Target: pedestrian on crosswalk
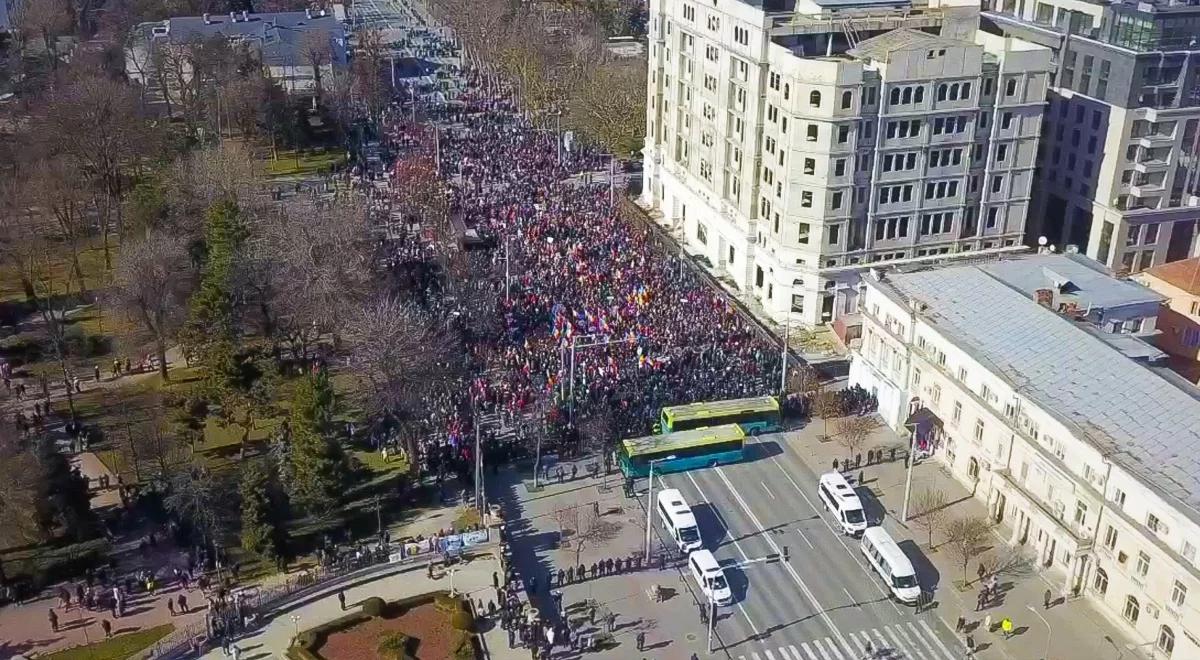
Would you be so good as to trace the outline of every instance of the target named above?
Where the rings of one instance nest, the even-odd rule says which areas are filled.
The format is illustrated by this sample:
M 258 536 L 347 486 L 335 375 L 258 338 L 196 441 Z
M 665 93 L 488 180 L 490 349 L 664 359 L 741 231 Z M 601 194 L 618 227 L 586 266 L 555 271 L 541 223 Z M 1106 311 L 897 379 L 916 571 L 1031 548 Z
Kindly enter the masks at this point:
M 1014 628 L 1013 623 L 1011 619 L 1006 616 L 1001 622 L 1001 628 L 1004 634 L 1006 639 L 1011 638 L 1013 633 Z

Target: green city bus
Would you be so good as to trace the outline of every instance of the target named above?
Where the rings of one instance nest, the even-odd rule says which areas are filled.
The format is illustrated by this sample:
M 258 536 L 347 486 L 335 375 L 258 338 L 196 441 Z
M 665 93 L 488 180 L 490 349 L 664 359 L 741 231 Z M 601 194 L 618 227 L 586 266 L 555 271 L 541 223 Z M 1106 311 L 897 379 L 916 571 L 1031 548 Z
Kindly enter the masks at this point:
M 626 477 L 643 477 L 648 475 L 651 459 L 655 462 L 655 473 L 676 472 L 743 461 L 745 433 L 737 423 L 625 440 L 621 442 L 618 457 L 619 468 Z
M 704 402 L 663 408 L 658 426 L 658 432 L 668 433 L 728 424 L 739 424 L 746 433 L 752 435 L 782 430 L 780 407 L 777 398 L 770 396 L 709 402 Z

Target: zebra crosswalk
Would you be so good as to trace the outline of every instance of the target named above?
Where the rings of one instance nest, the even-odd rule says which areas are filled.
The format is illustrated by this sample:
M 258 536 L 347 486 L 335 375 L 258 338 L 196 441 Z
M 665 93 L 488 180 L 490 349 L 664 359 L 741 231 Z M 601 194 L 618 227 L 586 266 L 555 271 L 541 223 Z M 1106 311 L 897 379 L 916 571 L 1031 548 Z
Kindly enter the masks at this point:
M 738 660 L 961 660 L 961 651 L 957 655 L 947 644 L 940 639 L 930 625 L 923 621 L 892 624 L 844 634 L 844 640 L 826 637 L 796 644 L 789 644 L 736 656 Z

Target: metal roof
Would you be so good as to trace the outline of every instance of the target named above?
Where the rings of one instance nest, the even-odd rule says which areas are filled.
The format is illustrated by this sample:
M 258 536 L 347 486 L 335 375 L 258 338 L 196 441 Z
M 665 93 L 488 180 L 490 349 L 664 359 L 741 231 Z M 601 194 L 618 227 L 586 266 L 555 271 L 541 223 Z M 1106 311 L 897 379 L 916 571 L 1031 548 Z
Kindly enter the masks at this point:
M 1072 429 L 1077 436 L 1095 446 L 1102 454 L 1169 498 L 1176 500 L 1183 513 L 1200 523 L 1200 401 L 1146 367 L 1127 358 L 1109 344 L 991 276 L 979 266 L 964 266 L 902 274 L 888 274 L 882 283 L 866 280 L 903 304 L 914 302 L 925 307 L 918 315 L 1014 387 L 1019 394 Z
M 941 46 L 954 46 L 973 45 L 965 42 L 934 35 L 922 31 L 909 28 L 899 28 L 862 41 L 856 46 L 848 50 L 847 54 L 858 58 L 886 62 L 892 52 L 918 49 L 925 49 Z
M 1038 289 L 1049 288 L 1059 289 L 1059 297 L 1074 301 L 1082 308 L 1090 307 L 1112 308 L 1138 304 L 1161 303 L 1165 297 L 1133 281 L 1117 279 L 1113 273 L 1098 262 L 1080 254 L 1037 254 L 993 262 L 978 266 L 1008 285 L 1030 296 Z
M 696 403 L 677 406 L 672 406 L 665 408 L 671 418 L 672 423 L 683 420 L 747 412 L 766 412 L 779 410 L 779 403 L 774 397 L 770 396 Z
M 745 438 L 745 434 L 738 424 L 728 424 L 647 437 L 626 439 L 622 443 L 626 456 L 635 457 L 639 455 L 681 450 Z

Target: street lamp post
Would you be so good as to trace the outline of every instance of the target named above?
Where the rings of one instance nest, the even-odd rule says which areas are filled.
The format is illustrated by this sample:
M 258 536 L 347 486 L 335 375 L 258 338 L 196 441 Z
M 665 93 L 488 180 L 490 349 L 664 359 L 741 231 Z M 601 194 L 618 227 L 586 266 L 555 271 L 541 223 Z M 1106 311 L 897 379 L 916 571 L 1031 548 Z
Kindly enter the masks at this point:
M 1049 654 L 1052 635 L 1052 628 L 1050 624 L 1040 612 L 1033 605 L 1026 605 L 1027 609 L 1040 619 L 1047 629 L 1047 639 L 1042 660 L 1049 660 Z
M 715 602 L 710 602 L 709 622 L 708 631 L 707 652 L 712 655 L 713 651 L 713 639 L 714 635 L 715 619 L 717 615 L 717 606 Z
M 666 457 L 649 460 L 648 489 L 646 511 L 647 515 L 646 522 L 646 530 L 644 560 L 648 566 L 650 559 L 651 532 L 652 528 L 651 517 L 653 510 L 652 498 L 653 492 L 653 487 L 654 465 L 659 462 L 666 460 L 672 460 L 676 458 L 675 454 Z
M 780 397 L 786 396 L 786 382 L 789 353 L 790 327 L 790 314 L 785 317 L 784 326 L 785 331 L 783 336 L 781 362 L 780 385 Z

